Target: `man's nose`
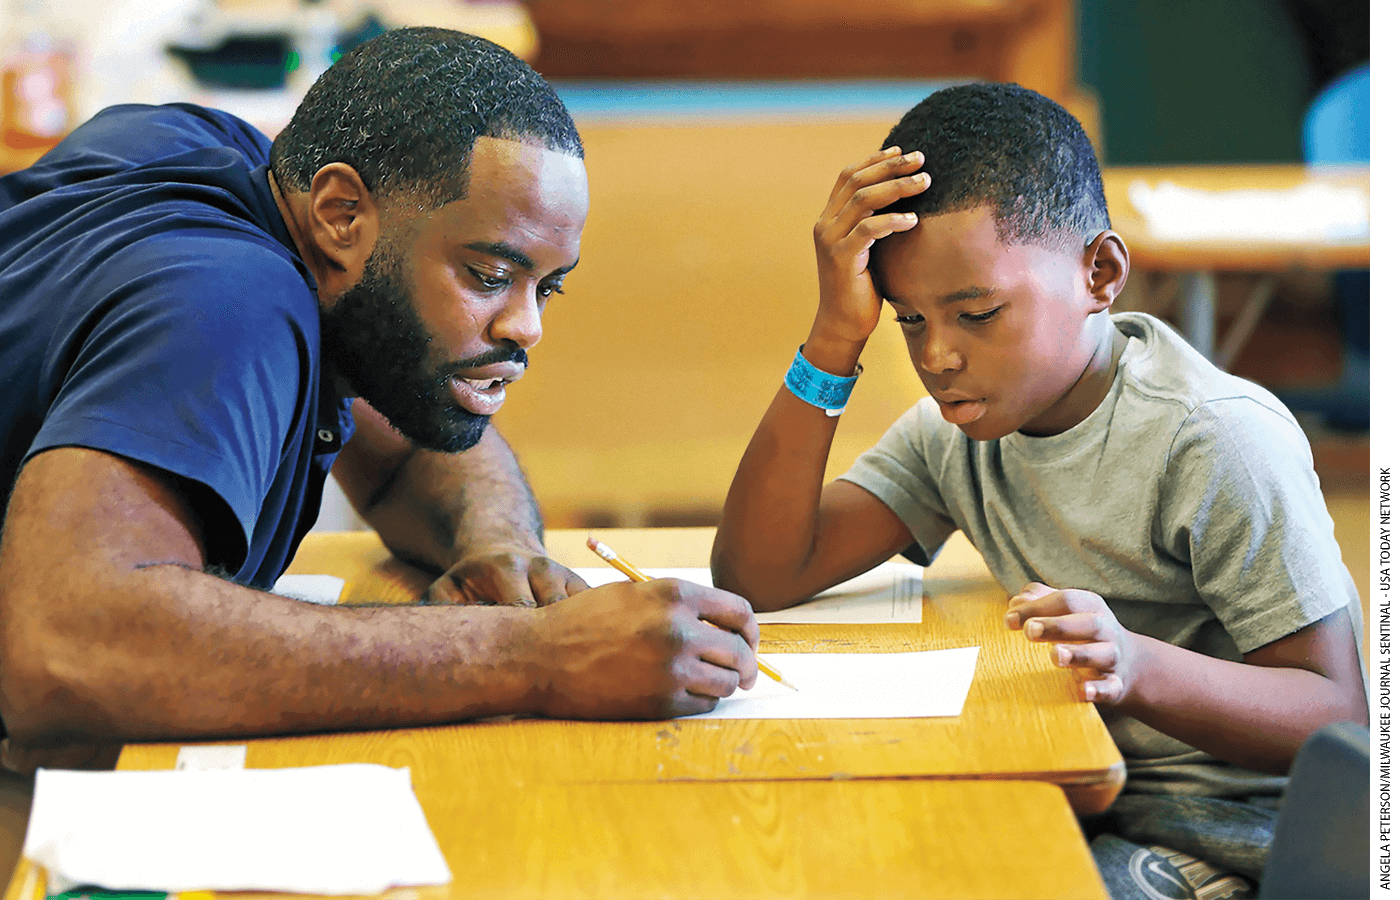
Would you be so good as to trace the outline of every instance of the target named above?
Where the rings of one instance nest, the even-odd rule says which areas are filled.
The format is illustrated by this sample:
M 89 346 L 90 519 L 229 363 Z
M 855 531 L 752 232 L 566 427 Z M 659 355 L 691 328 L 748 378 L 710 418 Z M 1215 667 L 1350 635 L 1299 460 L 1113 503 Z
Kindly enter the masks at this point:
M 508 340 L 527 350 L 536 345 L 542 337 L 542 326 L 540 305 L 536 298 L 536 287 L 532 285 L 521 285 L 519 289 L 510 292 L 505 303 L 492 321 L 491 328 L 491 338 L 497 343 Z

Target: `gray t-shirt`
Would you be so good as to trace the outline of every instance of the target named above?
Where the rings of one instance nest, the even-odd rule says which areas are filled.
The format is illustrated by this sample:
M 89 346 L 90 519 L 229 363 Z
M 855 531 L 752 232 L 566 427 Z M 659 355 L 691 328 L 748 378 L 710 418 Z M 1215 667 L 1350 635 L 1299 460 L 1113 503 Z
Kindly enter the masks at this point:
M 1218 658 L 1239 661 L 1243 655 L 1348 606 L 1358 643 L 1363 632 L 1358 593 L 1340 554 L 1315 473 L 1309 443 L 1287 409 L 1264 388 L 1218 370 L 1168 327 L 1146 314 L 1120 313 L 1112 321 L 1129 339 L 1108 394 L 1089 418 L 1062 434 L 1039 438 L 1018 433 L 993 441 L 974 441 L 943 420 L 931 398 L 918 401 L 843 477 L 873 493 L 902 519 L 929 560 L 954 530 L 963 530 L 1008 595 L 1032 581 L 1099 593 L 1127 629 Z M 1285 780 L 1229 765 L 1109 708 L 1099 709 L 1128 765 L 1128 791 L 1234 797 L 1278 793 Z

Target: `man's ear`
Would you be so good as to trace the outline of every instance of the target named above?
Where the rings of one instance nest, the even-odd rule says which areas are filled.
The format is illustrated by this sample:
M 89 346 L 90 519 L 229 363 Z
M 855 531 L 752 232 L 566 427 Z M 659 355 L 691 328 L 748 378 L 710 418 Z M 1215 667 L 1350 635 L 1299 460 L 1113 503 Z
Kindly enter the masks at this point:
M 380 226 L 378 205 L 356 170 L 348 164 L 338 162 L 325 165 L 313 175 L 309 192 L 309 224 L 310 238 L 318 253 L 330 268 L 346 273 L 350 282 L 358 281 L 365 262 L 376 243 Z
M 1089 296 L 1093 300 L 1092 312 L 1098 312 L 1109 308 L 1124 287 L 1129 269 L 1129 255 L 1125 243 L 1117 233 L 1107 229 L 1095 236 L 1084 249 L 1083 262 Z

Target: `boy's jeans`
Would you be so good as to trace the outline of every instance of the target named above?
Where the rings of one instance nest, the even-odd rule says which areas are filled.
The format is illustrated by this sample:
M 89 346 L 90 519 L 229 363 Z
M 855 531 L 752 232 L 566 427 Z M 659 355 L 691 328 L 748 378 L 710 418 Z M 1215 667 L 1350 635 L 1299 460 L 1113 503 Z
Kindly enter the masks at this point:
M 1277 797 L 1264 797 L 1241 801 L 1188 796 L 1135 794 L 1122 796 L 1105 813 L 1081 820 L 1101 875 L 1113 900 L 1241 900 L 1254 895 L 1274 833 L 1277 819 Z

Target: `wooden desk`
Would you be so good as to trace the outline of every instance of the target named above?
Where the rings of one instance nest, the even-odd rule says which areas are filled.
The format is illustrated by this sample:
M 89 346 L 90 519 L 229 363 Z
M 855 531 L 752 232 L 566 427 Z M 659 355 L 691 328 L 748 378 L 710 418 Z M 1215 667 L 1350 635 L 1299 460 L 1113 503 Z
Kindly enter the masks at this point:
M 844 782 L 816 781 L 632 784 L 515 785 L 495 779 L 489 769 L 433 765 L 434 750 L 425 747 L 396 763 L 412 767 L 414 788 L 455 879 L 447 886 L 393 889 L 382 897 L 396 900 L 452 898 L 769 898 L 1104 898 L 1108 897 L 1062 792 L 1047 784 L 1027 782 L 913 781 Z M 41 869 L 24 861 L 12 881 L 5 900 L 34 900 L 43 896 Z M 219 893 L 219 898 L 267 898 L 267 894 Z M 295 752 L 287 753 L 284 765 L 301 764 Z
M 762 650 L 832 652 L 982 646 L 978 669 L 962 715 L 956 719 L 781 721 L 726 720 L 599 723 L 499 719 L 444 727 L 247 740 L 246 766 L 258 768 L 362 762 L 411 767 L 416 794 L 457 880 L 447 887 L 391 891 L 393 897 L 858 897 L 1102 897 L 1106 895 L 1072 814 L 1106 808 L 1124 782 L 1123 762 L 1092 706 L 1075 700 L 1068 673 L 1053 668 L 1046 654 L 1000 624 L 1005 601 L 976 552 L 959 536 L 926 574 L 923 624 L 866 627 L 769 624 L 764 629 Z M 391 559 L 373 533 L 310 534 L 291 568 L 296 573 L 337 573 L 348 580 L 341 601 L 411 602 L 428 583 L 426 575 Z M 594 533 L 644 567 L 704 564 L 714 529 L 601 530 Z M 545 536 L 551 555 L 574 568 L 598 565 L 581 530 L 558 530 Z M 127 745 L 118 769 L 173 769 L 179 744 Z M 5 897 L 32 899 L 42 879 L 23 862 Z
M 980 645 L 978 668 L 961 717 L 952 718 L 868 720 L 720 720 L 605 723 L 545 720 L 490 721 L 431 728 L 297 737 L 248 742 L 248 766 L 276 765 L 290 746 L 304 765 L 352 759 L 398 765 L 408 756 L 473 761 L 503 780 L 521 784 L 557 783 L 918 777 L 1039 780 L 1061 785 L 1078 812 L 1098 812 L 1112 802 L 1126 777 L 1122 759 L 1092 705 L 1076 700 L 1071 675 L 1051 665 L 1046 647 L 1033 645 L 1001 622 L 1007 598 L 993 582 L 977 552 L 958 534 L 926 574 L 922 624 L 872 626 L 764 625 L 762 652 L 859 652 L 936 649 Z M 309 534 L 290 571 L 337 574 L 348 579 L 342 601 L 406 602 L 420 595 L 428 579 L 420 572 L 391 559 L 373 533 Z M 707 563 L 713 528 L 594 531 L 612 547 L 641 566 L 693 566 Z M 564 529 L 545 535 L 550 555 L 567 565 L 584 568 L 601 564 L 585 547 L 586 531 Z M 177 745 L 129 745 L 122 754 L 121 767 L 166 768 L 173 766 Z
M 1223 191 L 1236 190 L 1286 191 L 1310 184 L 1369 189 L 1369 167 L 1313 167 L 1281 164 L 1253 165 L 1110 167 L 1103 170 L 1104 190 L 1113 225 L 1126 241 L 1133 269 L 1178 275 L 1183 333 L 1194 346 L 1226 369 L 1265 309 L 1272 293 L 1272 284 L 1267 278 L 1252 296 L 1217 350 L 1215 339 L 1215 272 L 1251 272 L 1271 275 L 1296 270 L 1333 270 L 1370 268 L 1369 240 L 1338 239 L 1249 241 L 1169 240 L 1149 234 L 1145 220 L 1128 198 L 1129 186 L 1140 180 L 1154 187 L 1164 182 L 1199 190 Z

